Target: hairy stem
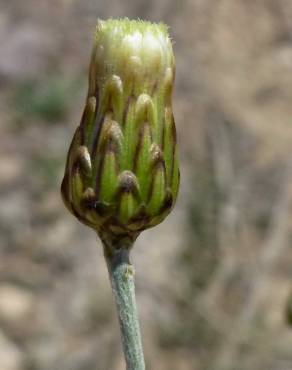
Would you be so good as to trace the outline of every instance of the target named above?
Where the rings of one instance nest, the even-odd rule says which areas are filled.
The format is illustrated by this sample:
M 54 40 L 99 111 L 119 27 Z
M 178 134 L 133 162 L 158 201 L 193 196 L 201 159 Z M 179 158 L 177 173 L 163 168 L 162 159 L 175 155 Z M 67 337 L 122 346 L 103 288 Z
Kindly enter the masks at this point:
M 145 370 L 145 366 L 141 338 L 135 295 L 134 274 L 134 269 L 129 260 L 129 249 L 123 247 L 116 249 L 111 249 L 111 254 L 107 253 L 107 249 L 105 245 L 105 256 L 107 263 L 113 294 L 115 299 L 120 326 L 124 354 L 127 366 L 127 370 Z

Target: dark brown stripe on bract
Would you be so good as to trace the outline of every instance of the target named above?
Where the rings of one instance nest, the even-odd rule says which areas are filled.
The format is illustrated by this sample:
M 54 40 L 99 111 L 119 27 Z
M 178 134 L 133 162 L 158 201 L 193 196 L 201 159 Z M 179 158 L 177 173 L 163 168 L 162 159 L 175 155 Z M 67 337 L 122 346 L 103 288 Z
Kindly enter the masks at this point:
M 129 108 L 131 101 L 133 101 L 135 98 L 132 92 L 129 95 L 126 103 L 125 106 L 123 113 L 123 116 L 121 126 L 124 127 L 126 123 L 126 118 L 128 114 Z
M 65 174 L 61 185 L 61 191 L 64 201 L 69 204 L 70 201 L 69 196 L 69 179 L 67 174 Z
M 163 114 L 163 122 L 162 126 L 161 141 L 161 150 L 164 151 L 165 145 L 165 130 L 166 132 L 165 128 L 166 122 L 165 114 Z
M 176 147 L 177 139 L 176 130 L 173 113 L 171 112 L 170 118 L 171 142 L 168 144 L 172 145 L 172 159 L 170 171 L 169 175 L 169 179 L 166 179 L 168 184 L 171 179 L 172 179 L 174 170 L 175 158 Z M 162 149 L 164 152 L 165 148 L 165 140 L 166 130 L 164 128 L 163 134 Z M 165 121 L 164 126 L 166 125 L 166 121 L 165 114 L 164 115 L 164 119 Z
M 142 142 L 144 138 L 145 130 L 148 126 L 150 133 L 150 138 L 152 143 L 153 141 L 153 134 L 150 126 L 148 122 L 143 123 L 145 124 L 140 125 L 140 128 L 138 134 L 138 141 L 135 152 L 134 159 L 133 170 L 135 174 L 137 170 L 137 169 L 139 154 L 140 151 L 142 146 Z M 149 155 L 150 157 L 150 152 Z
M 172 134 L 174 142 L 174 147 L 176 146 L 177 142 L 177 137 L 175 123 L 173 113 L 171 116 L 171 122 L 172 128 L 171 126 L 172 131 Z
M 151 93 L 151 96 L 152 98 L 157 91 L 158 87 L 158 81 L 156 80 L 153 85 Z
M 88 116 L 88 103 L 86 102 L 85 108 L 84 108 L 80 123 L 80 135 L 81 145 L 84 145 L 85 141 L 85 136 L 86 124 L 86 120 Z
M 81 138 L 81 145 L 83 145 L 85 144 L 85 140 L 87 125 L 88 122 L 87 121 L 90 116 L 91 116 L 89 106 L 90 104 L 87 102 L 89 101 L 91 97 L 87 97 L 86 103 L 82 116 L 80 124 Z M 95 101 L 95 109 L 94 114 L 93 121 L 95 121 L 98 110 L 98 92 L 95 97 L 94 95 Z
M 173 198 L 172 194 L 170 190 L 167 190 L 167 192 L 163 203 L 159 211 L 161 214 L 172 208 L 173 202 Z
M 151 182 L 150 187 L 148 191 L 147 202 L 149 202 L 153 194 L 154 188 L 154 184 L 156 172 L 157 171 L 159 167 L 163 168 L 165 178 L 166 180 L 166 171 L 165 164 L 163 160 L 157 160 L 153 165 L 151 169 L 151 173 L 150 174 L 151 178 Z
M 96 116 L 94 122 L 95 120 L 93 127 L 93 141 L 91 151 L 91 158 L 94 158 L 96 153 L 98 142 L 101 130 L 101 128 L 105 119 L 105 116 L 99 116 L 101 117 Z
M 172 128 L 171 126 L 172 132 L 173 141 L 172 146 L 172 162 L 170 174 L 170 180 L 172 183 L 172 179 L 174 174 L 174 167 L 176 159 L 176 144 L 177 140 L 176 129 L 173 114 L 171 120 Z
M 69 163 L 71 163 L 72 157 L 74 155 L 73 152 L 73 148 L 78 146 L 81 145 L 80 134 L 80 126 L 78 126 L 75 132 L 71 142 L 70 145 L 67 156 L 66 167 L 66 171 L 70 171 L 69 167 Z

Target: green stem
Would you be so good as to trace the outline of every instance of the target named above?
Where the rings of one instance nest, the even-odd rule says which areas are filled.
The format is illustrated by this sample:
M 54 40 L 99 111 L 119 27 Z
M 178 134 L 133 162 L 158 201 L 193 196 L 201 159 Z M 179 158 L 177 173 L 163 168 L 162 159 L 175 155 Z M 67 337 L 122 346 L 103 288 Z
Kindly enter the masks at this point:
M 115 248 L 111 248 L 111 253 L 109 253 L 107 248 L 105 245 L 105 256 L 107 263 L 113 294 L 115 299 L 120 326 L 124 354 L 127 366 L 127 370 L 145 370 L 145 366 L 141 338 L 135 295 L 134 274 L 134 269 L 129 260 L 129 249 L 122 247 L 117 249 Z

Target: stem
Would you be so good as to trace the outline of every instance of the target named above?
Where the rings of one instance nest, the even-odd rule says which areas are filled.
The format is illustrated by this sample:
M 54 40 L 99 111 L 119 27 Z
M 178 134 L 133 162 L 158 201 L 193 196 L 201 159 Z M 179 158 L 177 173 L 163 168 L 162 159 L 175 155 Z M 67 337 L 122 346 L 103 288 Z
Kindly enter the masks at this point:
M 129 249 L 124 247 L 117 249 L 112 249 L 110 254 L 106 252 L 106 245 L 105 247 L 105 256 L 107 263 L 113 294 L 115 299 L 120 326 L 123 348 L 124 353 L 127 366 L 127 370 L 145 370 L 145 366 L 141 339 L 135 295 L 134 274 L 134 269 L 129 260 Z

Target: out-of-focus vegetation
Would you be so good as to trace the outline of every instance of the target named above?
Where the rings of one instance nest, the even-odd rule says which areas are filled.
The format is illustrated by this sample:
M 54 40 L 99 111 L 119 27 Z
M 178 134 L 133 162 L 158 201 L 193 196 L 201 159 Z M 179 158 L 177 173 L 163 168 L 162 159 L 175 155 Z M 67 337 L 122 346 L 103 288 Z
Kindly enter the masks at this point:
M 136 267 L 137 295 L 148 367 L 157 370 L 292 370 L 292 328 L 291 324 L 292 258 L 292 164 L 291 160 L 292 118 L 292 2 L 286 0 L 230 1 L 140 1 L 112 2 L 87 0 L 48 2 L 12 0 L 1 4 L 0 35 L 1 44 L 0 67 L 0 296 L 0 367 L 4 370 L 96 370 L 124 369 L 119 334 L 101 247 L 94 234 L 76 221 L 64 208 L 59 192 L 68 146 L 81 115 L 86 95 L 86 78 L 96 18 L 125 16 L 167 22 L 173 37 L 177 68 L 174 105 L 180 151 L 182 184 L 177 205 L 171 216 L 160 226 L 141 234 L 131 255 Z
M 15 107 L 15 116 L 14 118 L 18 124 L 26 125 L 29 124 L 28 120 L 31 119 L 37 120 L 40 122 L 46 122 L 50 124 L 56 124 L 65 119 L 70 108 L 70 104 L 76 95 L 78 84 L 80 88 L 80 82 L 74 81 L 68 81 L 56 76 L 38 80 L 26 80 L 16 85 L 12 94 L 11 101 L 11 105 Z
M 40 84 L 37 86 L 31 81 L 27 81 L 17 87 L 14 98 L 15 105 L 23 116 L 27 116 L 31 115 L 52 122 L 62 119 L 66 113 L 70 90 L 65 91 L 64 86 L 60 86 L 57 81 L 50 82 L 50 85 Z

